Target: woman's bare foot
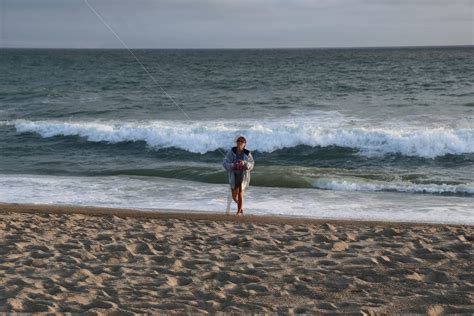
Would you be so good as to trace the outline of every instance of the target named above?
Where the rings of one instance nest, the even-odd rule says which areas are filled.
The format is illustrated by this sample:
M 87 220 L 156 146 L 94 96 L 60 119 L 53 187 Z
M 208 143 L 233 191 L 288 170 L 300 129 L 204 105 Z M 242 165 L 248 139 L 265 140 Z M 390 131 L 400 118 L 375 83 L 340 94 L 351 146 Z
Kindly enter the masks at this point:
M 242 210 L 238 210 L 236 215 L 239 216 L 243 216 L 243 208 Z

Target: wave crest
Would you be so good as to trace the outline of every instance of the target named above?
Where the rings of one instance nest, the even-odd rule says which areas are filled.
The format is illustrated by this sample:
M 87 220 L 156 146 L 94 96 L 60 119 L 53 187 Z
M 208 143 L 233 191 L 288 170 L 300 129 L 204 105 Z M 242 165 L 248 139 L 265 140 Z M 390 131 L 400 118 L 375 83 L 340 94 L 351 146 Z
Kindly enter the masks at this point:
M 474 195 L 474 183 L 468 184 L 451 185 L 449 184 L 418 184 L 406 182 L 389 182 L 359 181 L 347 179 L 319 178 L 312 183 L 315 188 L 339 191 L 362 191 L 366 192 L 387 191 L 409 193 L 441 194 L 463 195 L 470 196 Z
M 242 134 L 249 140 L 248 147 L 261 152 L 270 152 L 284 148 L 290 148 L 300 145 L 327 147 L 334 146 L 352 148 L 367 156 L 390 154 L 431 158 L 451 154 L 455 155 L 474 153 L 474 128 L 429 127 L 417 126 L 392 126 L 372 127 L 364 123 L 351 121 L 336 115 L 333 120 L 325 118 L 320 120 L 313 118 L 249 121 L 238 123 L 231 121 L 168 121 L 124 122 L 102 121 L 93 122 L 45 121 L 35 121 L 19 120 L 8 122 L 20 133 L 37 133 L 43 137 L 64 136 L 80 136 L 92 142 L 107 142 L 111 143 L 144 141 L 151 147 L 156 149 L 173 147 L 195 153 L 204 153 L 230 147 L 236 136 Z

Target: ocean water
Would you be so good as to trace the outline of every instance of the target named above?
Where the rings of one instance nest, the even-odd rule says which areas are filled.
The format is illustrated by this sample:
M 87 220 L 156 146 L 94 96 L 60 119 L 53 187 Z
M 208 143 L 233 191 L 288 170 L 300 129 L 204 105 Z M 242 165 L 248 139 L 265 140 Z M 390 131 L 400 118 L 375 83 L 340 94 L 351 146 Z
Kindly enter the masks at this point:
M 368 220 L 431 222 L 474 224 L 474 47 L 433 47 L 419 48 L 214 50 L 135 50 L 136 54 L 163 88 L 188 115 L 189 120 L 149 77 L 126 50 L 65 50 L 1 49 L 0 57 L 0 202 L 69 204 L 136 208 L 150 210 L 165 209 L 225 212 L 229 191 L 222 165 L 223 155 L 234 143 L 236 136 L 245 134 L 256 163 L 246 201 L 246 213 Z

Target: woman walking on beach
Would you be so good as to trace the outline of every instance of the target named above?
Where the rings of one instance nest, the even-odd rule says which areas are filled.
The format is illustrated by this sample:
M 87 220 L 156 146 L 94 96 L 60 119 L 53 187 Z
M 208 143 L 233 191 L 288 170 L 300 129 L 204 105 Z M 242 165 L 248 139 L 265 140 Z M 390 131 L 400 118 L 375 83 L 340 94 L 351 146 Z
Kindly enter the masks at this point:
M 238 207 L 237 214 L 235 215 L 242 216 L 243 214 L 244 191 L 249 186 L 250 178 L 250 172 L 254 166 L 254 161 L 250 151 L 245 149 L 246 143 L 245 137 L 239 136 L 236 141 L 236 146 L 229 150 L 225 157 L 223 164 L 228 173 L 229 185 L 230 183 L 232 194 L 232 198 Z

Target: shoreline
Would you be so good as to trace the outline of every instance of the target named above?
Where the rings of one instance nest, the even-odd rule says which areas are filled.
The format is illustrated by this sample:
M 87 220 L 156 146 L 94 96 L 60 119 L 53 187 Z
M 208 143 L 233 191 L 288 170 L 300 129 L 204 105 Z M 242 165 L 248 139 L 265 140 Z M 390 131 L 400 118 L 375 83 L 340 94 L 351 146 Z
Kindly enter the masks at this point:
M 293 225 L 304 224 L 308 224 L 313 225 L 326 223 L 340 225 L 352 225 L 356 224 L 372 226 L 376 225 L 387 227 L 416 226 L 424 226 L 422 225 L 437 227 L 441 226 L 468 227 L 474 226 L 469 224 L 412 222 L 408 221 L 393 221 L 345 219 L 319 218 L 315 218 L 300 216 L 270 215 L 245 215 L 241 217 L 237 217 L 232 212 L 231 214 L 190 210 L 160 209 L 162 210 L 145 210 L 129 208 L 120 208 L 89 206 L 46 204 L 4 203 L 0 202 L 0 213 L 14 212 L 17 213 L 31 213 L 33 214 L 41 212 L 56 214 L 79 214 L 91 216 L 112 216 L 138 218 L 163 219 L 199 220 L 250 223 L 275 224 L 289 224 Z

